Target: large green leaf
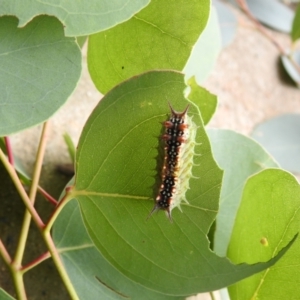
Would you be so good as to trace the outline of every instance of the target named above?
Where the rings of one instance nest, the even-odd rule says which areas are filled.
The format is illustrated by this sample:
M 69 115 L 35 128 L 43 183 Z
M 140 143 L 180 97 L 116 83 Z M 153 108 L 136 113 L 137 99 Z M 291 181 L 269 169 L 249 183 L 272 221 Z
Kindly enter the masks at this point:
M 115 1 L 105 0 L 87 0 L 83 1 L 53 0 L 44 1 L 30 0 L 1 0 L 0 15 L 15 15 L 19 20 L 19 27 L 23 27 L 36 16 L 41 15 L 49 15 L 57 17 L 65 27 L 65 32 L 66 36 L 77 36 L 88 35 L 114 26 L 130 18 L 134 14 L 140 10 L 148 4 L 150 0 L 136 0 L 132 1 L 122 0 Z
M 221 191 L 220 206 L 216 221 L 216 229 L 214 239 L 214 251 L 221 256 L 225 256 L 234 224 L 237 211 L 240 204 L 243 188 L 248 177 L 266 168 L 273 167 L 279 167 L 273 159 L 260 145 L 253 140 L 241 134 L 228 130 L 209 129 L 208 133 L 212 146 L 213 154 L 220 167 L 224 170 L 224 177 Z
M 298 182 L 291 174 L 279 169 L 268 169 L 250 178 L 245 187 L 241 204 L 237 216 L 228 252 L 229 256 L 236 262 L 246 261 L 249 263 L 259 260 L 264 261 L 276 255 L 300 229 L 300 188 Z M 282 259 L 274 266 L 228 288 L 232 299 L 262 299 L 266 300 L 299 299 L 300 291 L 300 273 L 299 269 L 300 259 L 300 243 L 299 237 L 291 248 Z
M 64 38 L 62 25 L 55 18 L 43 16 L 33 20 L 29 25 L 21 29 L 17 29 L 17 19 L 12 17 L 4 17 L 0 18 L 0 63 L 1 67 L 0 74 L 0 136 L 7 135 L 38 124 L 46 120 L 56 112 L 66 101 L 76 86 L 80 76 L 81 70 L 81 54 L 74 38 Z
M 65 207 L 55 223 L 53 233 L 53 238 L 70 278 L 73 283 L 77 293 L 80 299 L 88 300 L 101 299 L 127 299 L 130 294 L 130 299 L 157 300 L 173 300 L 182 298 L 173 297 L 157 293 L 138 284 L 126 277 L 110 264 L 101 254 L 94 245 L 87 232 L 84 226 L 77 201 L 71 201 Z
M 184 67 L 195 43 L 206 25 L 208 19 L 210 0 L 204 0 L 200 1 L 194 0 L 187 1 L 183 0 L 152 0 L 148 6 L 128 21 L 104 32 L 93 35 L 89 38 L 88 55 L 88 65 L 91 76 L 97 88 L 103 93 L 105 93 L 118 83 L 133 76 L 146 71 L 154 69 L 171 69 L 181 71 Z
M 76 182 L 69 196 L 76 198 L 79 202 L 85 225 L 93 242 L 104 258 L 126 277 L 146 288 L 168 295 L 183 296 L 216 289 L 226 286 L 274 264 L 280 256 L 265 264 L 245 265 L 233 265 L 228 259 L 218 257 L 209 249 L 208 240 L 206 235 L 217 213 L 222 174 L 213 159 L 208 139 L 205 132 L 197 106 L 183 97 L 185 87 L 183 74 L 165 71 L 163 72 L 150 72 L 133 78 L 119 85 L 104 97 L 95 109 L 86 124 L 79 142 L 76 160 Z M 175 109 L 182 110 L 190 103 L 189 114 L 198 127 L 196 138 L 196 153 L 201 155 L 194 156 L 193 177 L 189 179 L 190 187 L 186 194 L 189 204 L 182 205 L 183 214 L 176 208 L 173 212 L 174 224 L 170 223 L 163 213 L 159 213 L 146 222 L 146 218 L 153 206 L 159 181 L 157 166 L 161 144 L 158 137 L 162 131 L 161 121 L 165 120 L 168 114 L 167 99 L 172 99 L 171 103 Z

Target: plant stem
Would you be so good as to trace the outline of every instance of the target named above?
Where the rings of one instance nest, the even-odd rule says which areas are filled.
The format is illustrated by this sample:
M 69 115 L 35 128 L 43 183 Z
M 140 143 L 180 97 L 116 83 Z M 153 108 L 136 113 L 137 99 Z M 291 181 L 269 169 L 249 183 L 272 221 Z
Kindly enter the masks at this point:
M 46 144 L 46 137 L 49 126 L 49 122 L 45 122 L 42 131 L 37 153 L 36 160 L 34 168 L 32 181 L 30 189 L 29 196 L 30 202 L 34 205 L 39 180 L 41 172 L 42 164 L 44 156 Z M 26 209 L 25 213 L 22 226 L 21 231 L 19 242 L 17 246 L 16 254 L 15 255 L 14 262 L 17 266 L 21 266 L 28 234 L 31 221 L 31 216 L 30 212 Z
M 66 189 L 66 193 L 59 203 L 54 212 L 47 223 L 47 224 L 43 230 L 43 234 L 44 240 L 50 253 L 54 263 L 69 294 L 73 300 L 75 300 L 79 299 L 75 290 L 72 283 L 71 282 L 66 271 L 65 270 L 57 249 L 50 234 L 50 231 L 52 227 L 54 222 L 59 214 L 63 208 L 73 197 L 70 192 L 71 188 L 70 187 Z
M 0 242 L 0 255 L 4 261 L 11 273 L 16 290 L 17 298 L 21 300 L 26 300 L 27 298 L 24 284 L 23 280 L 22 275 L 15 267 L 12 263 L 12 260 L 3 243 L 1 239 Z
M 53 214 L 50 224 L 45 229 L 45 225 L 37 213 L 31 200 L 34 200 L 37 190 L 44 151 L 45 144 L 45 137 L 47 130 L 47 124 L 44 124 L 43 130 L 37 156 L 29 198 L 15 170 L 8 160 L 6 156 L 0 148 L 0 159 L 3 163 L 25 205 L 31 216 L 39 229 L 51 255 L 52 259 L 70 296 L 73 300 L 77 300 L 79 299 L 64 267 L 58 252 L 50 234 L 50 230 L 53 223 L 56 218 L 58 213 L 64 205 L 60 202 L 56 210 L 57 212 Z M 27 235 L 28 232 L 22 230 L 22 231 L 18 247 L 14 262 L 8 264 L 12 274 L 18 299 L 25 300 L 26 296 L 21 267 L 21 262 L 26 240 L 23 235 Z M 1 253 L 3 253 L 7 258 L 7 252 L 2 249 Z M 25 227 L 28 224 L 24 216 Z
M 19 300 L 25 300 L 27 299 L 26 292 L 23 279 L 23 274 L 18 270 L 11 265 L 10 264 L 10 268 L 14 284 L 16 290 L 17 298 Z
M 64 267 L 58 252 L 49 231 L 45 230 L 43 233 L 44 240 L 50 253 L 54 263 L 66 288 L 72 300 L 79 300 L 79 299 L 71 281 L 70 280 L 68 275 Z
M 43 187 L 38 186 L 38 192 L 40 192 L 40 194 L 41 194 L 52 204 L 56 206 L 58 203 L 58 201 L 52 197 L 49 193 L 42 188 Z
M 30 200 L 22 184 L 19 179 L 18 175 L 13 167 L 9 162 L 2 150 L 0 148 L 0 160 L 3 164 L 10 176 L 16 188 L 26 207 L 29 211 L 34 221 L 38 227 L 38 228 L 42 228 L 45 226 L 43 222 L 30 201 Z
M 42 136 L 40 140 L 40 144 L 38 149 L 37 158 L 34 170 L 33 178 L 30 190 L 29 199 L 16 173 L 15 169 L 7 168 L 15 185 L 27 208 L 24 217 L 23 222 L 14 260 L 11 262 L 10 267 L 17 295 L 19 299 L 26 299 L 25 287 L 23 280 L 23 272 L 20 272 L 22 266 L 22 262 L 26 243 L 28 235 L 31 219 L 31 214 L 35 215 L 37 224 L 40 230 L 45 226 L 34 208 L 34 200 L 35 200 L 38 183 L 40 176 L 42 163 L 45 150 L 45 137 L 47 130 L 47 123 L 45 123 L 42 132 Z M 11 151 L 8 150 L 8 158 Z
M 209 292 L 211 299 L 211 300 L 215 300 L 215 297 L 213 292 Z
M 14 159 L 11 145 L 9 137 L 5 136 L 4 139 L 6 147 L 6 148 L 8 159 L 10 163 L 10 164 L 14 166 Z
M 51 255 L 49 251 L 47 251 L 47 252 L 43 254 L 28 264 L 21 268 L 23 274 L 25 273 L 39 264 L 45 260 L 51 257 Z
M 44 232 L 50 232 L 50 231 L 52 227 L 54 222 L 59 214 L 63 208 L 67 203 L 67 202 L 73 198 L 70 193 L 70 188 L 67 188 L 66 194 L 64 196 L 58 204 L 55 210 L 51 216 L 45 227 Z
M 7 266 L 9 266 L 11 262 L 11 258 L 1 239 L 0 240 L 0 255 Z

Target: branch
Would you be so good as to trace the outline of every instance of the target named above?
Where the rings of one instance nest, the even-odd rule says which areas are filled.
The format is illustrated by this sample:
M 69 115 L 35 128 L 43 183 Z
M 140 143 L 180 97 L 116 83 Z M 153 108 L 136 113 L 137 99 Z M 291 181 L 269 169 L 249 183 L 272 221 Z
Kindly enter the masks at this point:
M 43 254 L 31 262 L 21 268 L 21 269 L 24 275 L 24 273 L 25 273 L 39 264 L 45 260 L 51 257 L 50 253 L 49 252 L 48 250 L 47 252 Z
M 6 147 L 6 148 L 8 159 L 10 163 L 10 164 L 14 166 L 14 159 L 11 145 L 9 137 L 5 136 L 4 139 Z
M 0 255 L 7 266 L 9 267 L 11 262 L 12 261 L 10 256 L 8 252 L 1 239 L 0 240 Z
M 38 192 L 44 196 L 50 203 L 56 206 L 57 206 L 58 202 L 57 200 L 52 197 L 49 193 L 45 191 L 42 187 L 38 186 Z
M 43 160 L 45 151 L 46 143 L 46 137 L 48 132 L 49 124 L 48 122 L 45 122 L 43 127 L 37 152 L 36 160 L 34 168 L 33 175 L 29 195 L 30 202 L 33 206 L 35 201 L 37 189 L 38 189 L 38 184 L 40 177 L 42 165 Z M 20 237 L 15 256 L 14 262 L 17 266 L 21 266 L 28 234 L 31 221 L 31 216 L 30 212 L 26 209 L 22 225 Z M 43 227 L 39 227 L 40 231 Z
M 9 162 L 6 156 L 0 148 L 0 159 L 2 162 L 7 171 L 11 178 L 16 188 L 26 207 L 30 213 L 34 221 L 38 227 L 38 228 L 42 228 L 45 226 L 31 202 L 14 168 L 13 167 Z
M 241 9 L 255 24 L 258 30 L 264 35 L 277 47 L 279 51 L 282 55 L 286 54 L 286 51 L 284 49 L 272 35 L 266 29 L 253 15 L 250 11 L 247 4 L 245 0 L 236 0 Z

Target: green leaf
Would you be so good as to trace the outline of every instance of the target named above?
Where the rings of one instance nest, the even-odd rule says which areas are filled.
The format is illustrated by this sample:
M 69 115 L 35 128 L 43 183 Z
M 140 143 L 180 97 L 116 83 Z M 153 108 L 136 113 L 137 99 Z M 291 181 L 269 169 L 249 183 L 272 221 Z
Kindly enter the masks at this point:
M 80 211 L 79 206 L 77 201 L 71 201 L 66 205 L 56 221 L 53 230 L 53 238 L 57 248 L 63 261 L 64 265 L 80 299 L 88 300 L 101 299 L 129 299 L 124 297 L 130 294 L 130 299 L 157 300 L 175 300 L 183 299 L 182 297 L 178 298 L 157 293 L 131 281 L 110 264 L 101 254 L 94 245 L 87 232 L 84 226 Z
M 279 167 L 273 159 L 260 145 L 253 140 L 245 136 L 230 130 L 225 130 L 209 129 L 208 133 L 212 146 L 213 154 L 218 164 L 224 171 L 224 177 L 221 191 L 220 206 L 216 221 L 217 221 L 214 242 L 214 251 L 221 256 L 225 256 L 234 224 L 236 215 L 240 204 L 243 188 L 248 177 L 266 168 L 273 167 Z
M 287 249 L 268 263 L 251 265 L 233 265 L 228 259 L 218 257 L 209 249 L 208 240 L 206 235 L 217 213 L 222 173 L 213 160 L 209 142 L 205 132 L 197 106 L 183 97 L 185 87 L 183 74 L 169 71 L 160 72 L 156 71 L 137 76 L 121 84 L 112 90 L 103 98 L 86 123 L 79 142 L 76 160 L 76 171 L 75 184 L 69 196 L 78 199 L 85 225 L 94 244 L 108 262 L 126 277 L 148 289 L 168 295 L 183 296 L 214 290 L 226 286 L 274 264 Z M 158 136 L 163 132 L 160 122 L 164 121 L 169 113 L 167 99 L 172 99 L 171 105 L 180 112 L 190 103 L 189 114 L 199 127 L 197 131 L 195 152 L 199 155 L 194 156 L 193 176 L 189 181 L 190 188 L 186 194 L 189 204 L 182 204 L 183 214 L 176 208 L 172 214 L 175 223 L 170 223 L 163 213 L 158 213 L 146 222 L 146 218 L 153 206 L 160 179 L 157 164 L 160 160 L 159 149 L 163 147 Z
M 63 29 L 61 24 L 53 17 L 42 16 L 35 19 L 23 29 L 17 29 L 17 19 L 12 17 L 4 17 L 0 18 L 0 63 L 1 67 L 0 74 L 0 136 L 8 135 L 43 122 L 53 115 L 66 101 L 76 86 L 80 76 L 81 70 L 81 54 L 74 38 L 65 38 L 63 35 Z
M 35 17 L 39 15 L 49 15 L 57 17 L 65 27 L 65 36 L 80 36 L 87 35 L 110 28 L 130 18 L 137 12 L 146 6 L 149 2 L 149 0 L 136 0 L 132 1 L 122 0 L 114 1 L 96 0 L 74 1 L 63 0 L 59 1 L 55 0 L 50 0 L 45 2 L 41 1 L 24 0 L 20 1 L 16 0 L 2 0 L 1 3 L 0 15 L 15 15 L 19 20 L 19 27 L 23 27 Z
M 221 38 L 218 20 L 215 8 L 213 6 L 210 11 L 210 15 L 206 26 L 201 35 L 194 46 L 191 55 L 188 60 L 188 61 L 183 70 L 183 73 L 185 73 L 187 79 L 192 78 L 190 77 L 195 76 L 197 83 L 201 84 L 207 77 L 214 66 L 221 49 Z
M 274 257 L 299 231 L 300 217 L 300 190 L 298 182 L 291 174 L 279 169 L 265 170 L 249 179 L 245 187 L 241 204 L 237 216 L 228 251 L 229 257 L 237 263 L 244 261 L 251 263 L 255 261 L 266 261 L 270 256 Z M 299 262 L 300 242 L 298 238 L 290 249 L 280 261 L 274 266 L 234 285 L 229 288 L 231 299 L 262 299 L 266 300 L 293 299 L 297 299 L 300 294 Z
M 1 288 L 0 289 L 0 299 L 3 300 L 13 300 L 16 298 L 14 298 Z
M 201 115 L 204 125 L 207 125 L 210 120 L 215 112 L 217 105 L 217 97 L 209 92 L 205 89 L 197 85 L 195 78 L 196 77 L 193 77 L 188 80 L 188 85 L 190 86 L 191 90 L 189 94 L 188 95 L 188 99 L 189 99 L 195 103 L 199 108 L 201 112 Z
M 291 37 L 294 43 L 298 38 L 299 40 L 300 36 L 300 5 L 299 3 L 293 20 L 292 30 L 291 33 Z
M 171 69 L 181 71 L 184 67 L 195 43 L 206 25 L 209 14 L 210 0 L 205 0 L 199 1 L 195 0 L 189 1 L 180 0 L 176 1 L 160 0 L 152 0 L 148 6 L 128 21 L 104 32 L 93 35 L 89 38 L 88 53 L 88 65 L 90 74 L 97 88 L 104 94 L 114 86 L 126 79 L 146 71 L 154 69 Z

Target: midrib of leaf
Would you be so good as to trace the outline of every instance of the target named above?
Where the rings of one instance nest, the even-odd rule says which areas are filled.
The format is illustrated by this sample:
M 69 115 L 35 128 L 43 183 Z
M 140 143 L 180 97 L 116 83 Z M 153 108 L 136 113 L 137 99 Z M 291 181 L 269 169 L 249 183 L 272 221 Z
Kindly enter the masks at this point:
M 39 48 L 44 48 L 45 46 L 46 50 L 49 46 L 51 46 L 59 44 L 65 44 L 69 42 L 64 40 L 63 42 L 62 40 L 58 41 L 49 43 L 45 43 L 34 46 L 30 46 L 16 49 L 17 50 L 10 50 L 12 51 L 0 53 L 0 57 L 6 55 L 8 55 L 20 52 L 34 49 Z
M 101 197 L 120 198 L 125 198 L 141 200 L 149 200 L 149 197 L 141 196 L 127 195 L 123 194 L 111 193 L 106 193 L 96 192 L 84 190 L 75 190 L 71 192 L 70 198 L 72 197 L 76 198 L 76 196 L 97 196 Z
M 180 205 L 189 207 L 195 209 L 197 209 L 207 212 L 207 211 L 216 213 L 219 211 L 215 210 L 210 209 L 197 206 L 196 206 L 189 204 L 185 203 L 181 203 Z
M 90 248 L 94 248 L 95 247 L 94 244 L 90 243 L 91 244 L 83 244 L 79 246 L 80 245 L 76 246 L 68 247 L 58 248 L 58 252 L 62 254 L 63 253 L 73 251 L 81 250 Z
M 105 49 L 106 55 L 110 63 L 113 68 L 113 69 L 120 79 L 122 81 L 124 79 L 119 70 L 117 70 L 116 65 L 115 66 L 114 61 L 112 57 L 115 54 L 108 49 L 107 48 L 107 37 L 106 35 L 104 36 L 105 42 Z M 101 77 L 103 81 L 106 79 L 101 76 Z
M 156 25 L 150 22 L 136 16 L 132 17 L 147 24 L 157 29 L 163 34 L 165 34 L 172 38 L 173 38 L 179 41 L 183 44 L 187 46 L 188 44 L 182 40 L 175 36 L 170 33 L 167 32 L 163 30 Z
M 97 192 L 82 190 L 74 190 L 70 196 L 70 200 L 72 198 L 76 198 L 76 196 L 95 196 L 99 197 L 118 198 L 134 199 L 138 200 L 151 200 L 151 198 L 143 196 L 127 195 L 123 194 L 111 193 L 105 193 Z M 190 207 L 191 208 L 201 210 L 207 212 L 212 212 L 216 213 L 219 211 L 197 206 L 196 206 L 186 203 L 181 203 L 182 206 Z

